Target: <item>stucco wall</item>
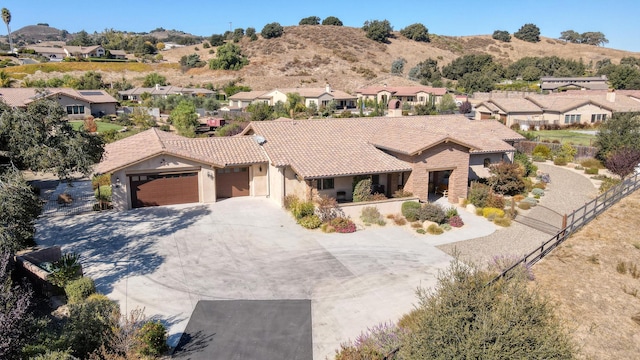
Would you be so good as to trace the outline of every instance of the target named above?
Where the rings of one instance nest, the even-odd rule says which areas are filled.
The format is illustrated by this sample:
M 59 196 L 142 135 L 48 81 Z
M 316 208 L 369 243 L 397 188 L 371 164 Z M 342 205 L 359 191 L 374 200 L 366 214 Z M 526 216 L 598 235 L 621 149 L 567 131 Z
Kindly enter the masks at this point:
M 452 170 L 449 178 L 448 191 L 448 197 L 451 202 L 457 202 L 459 197 L 467 197 L 467 186 L 469 171 L 469 156 L 468 148 L 451 142 L 446 143 L 442 143 L 424 151 L 416 156 L 409 156 L 401 154 L 397 154 L 398 158 L 412 164 L 413 171 L 410 174 L 404 189 L 411 192 L 421 200 L 428 201 L 429 175 L 429 171 L 435 171 Z
M 98 114 L 101 112 L 105 114 L 106 115 L 116 114 L 116 104 L 114 103 L 103 103 L 101 104 L 92 104 L 90 110 L 91 114 Z
M 502 153 L 494 153 L 492 154 L 471 154 L 469 162 L 469 180 L 475 180 L 479 178 L 485 178 L 490 176 L 489 169 L 484 167 L 484 159 L 489 158 L 492 165 L 503 161 Z
M 309 195 L 309 188 L 304 180 L 297 178 L 295 173 L 290 167 L 286 167 L 284 173 L 284 183 L 285 195 L 294 195 L 301 199 L 307 199 Z
M 269 164 L 268 173 L 268 184 L 270 188 L 268 196 L 273 201 L 280 206 L 283 206 L 284 194 L 285 187 L 284 182 L 284 168 L 280 168 Z
M 267 164 L 255 164 L 250 167 L 250 192 L 252 196 L 265 196 L 269 195 L 267 171 Z

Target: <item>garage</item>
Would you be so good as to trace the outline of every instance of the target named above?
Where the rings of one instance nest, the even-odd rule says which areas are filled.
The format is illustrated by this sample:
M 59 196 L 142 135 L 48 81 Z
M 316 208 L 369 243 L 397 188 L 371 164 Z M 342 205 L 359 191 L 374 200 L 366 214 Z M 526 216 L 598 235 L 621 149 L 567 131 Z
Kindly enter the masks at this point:
M 183 173 L 166 173 L 144 174 L 129 175 L 131 190 L 131 203 L 133 208 L 138 208 L 142 207 L 168 205 L 199 202 L 198 177 L 198 172 L 185 172 Z
M 248 167 L 229 167 L 227 168 L 219 168 L 216 172 L 216 184 L 217 198 L 226 198 L 244 196 L 250 196 L 249 183 L 249 171 Z

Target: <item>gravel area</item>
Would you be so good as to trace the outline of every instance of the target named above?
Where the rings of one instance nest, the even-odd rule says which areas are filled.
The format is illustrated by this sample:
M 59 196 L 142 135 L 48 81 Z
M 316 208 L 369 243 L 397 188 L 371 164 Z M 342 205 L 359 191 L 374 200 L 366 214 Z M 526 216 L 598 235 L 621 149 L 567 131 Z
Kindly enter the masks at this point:
M 570 169 L 553 165 L 549 163 L 539 163 L 538 166 L 540 171 L 550 174 L 551 182 L 547 188 L 545 196 L 541 198 L 540 205 L 528 211 L 521 213 L 525 216 L 551 224 L 557 227 L 561 226 L 562 214 L 569 213 L 582 206 L 597 195 L 598 191 L 591 180 L 586 176 Z M 546 241 L 551 238 L 549 234 L 514 221 L 510 227 L 501 229 L 490 235 L 469 240 L 438 246 L 439 249 L 451 255 L 457 252 L 463 261 L 472 262 L 481 266 L 489 261 L 495 255 L 524 255 L 532 251 Z

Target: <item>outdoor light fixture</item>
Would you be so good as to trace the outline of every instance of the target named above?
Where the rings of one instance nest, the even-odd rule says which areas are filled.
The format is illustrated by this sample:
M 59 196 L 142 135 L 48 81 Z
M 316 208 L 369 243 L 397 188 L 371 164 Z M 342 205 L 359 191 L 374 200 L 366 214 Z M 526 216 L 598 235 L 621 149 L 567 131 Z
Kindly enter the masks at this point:
M 116 188 L 119 188 L 121 184 L 120 178 L 118 178 L 120 177 L 116 178 Z
M 262 167 L 260 164 L 259 168 L 259 172 L 262 172 Z

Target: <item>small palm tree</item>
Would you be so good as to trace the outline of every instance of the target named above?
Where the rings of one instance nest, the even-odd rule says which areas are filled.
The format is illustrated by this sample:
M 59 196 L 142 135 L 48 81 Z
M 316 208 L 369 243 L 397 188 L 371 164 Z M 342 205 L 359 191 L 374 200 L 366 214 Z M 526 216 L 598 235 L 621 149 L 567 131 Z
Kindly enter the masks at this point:
M 10 49 L 11 54 L 13 51 L 13 45 L 12 40 L 10 27 L 11 15 L 10 11 L 6 8 L 2 8 L 1 11 L 1 15 L 3 20 L 7 27 L 9 41 Z
M 12 86 L 16 81 L 16 79 L 12 78 L 6 71 L 2 70 L 1 72 L 0 70 L 0 86 L 1 88 L 5 88 L 12 87 Z

